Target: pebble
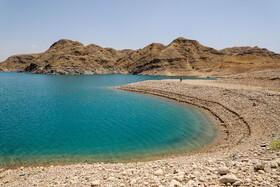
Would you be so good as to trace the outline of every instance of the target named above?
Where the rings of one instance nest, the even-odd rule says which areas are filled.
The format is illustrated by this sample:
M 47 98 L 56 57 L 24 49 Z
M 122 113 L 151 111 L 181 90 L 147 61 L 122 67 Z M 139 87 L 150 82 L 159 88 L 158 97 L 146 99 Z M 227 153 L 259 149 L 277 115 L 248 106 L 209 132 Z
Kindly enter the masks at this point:
M 255 168 L 254 166 L 255 170 L 264 170 L 264 164 L 262 163 L 259 163 L 255 164 Z
M 264 179 L 260 176 L 258 176 L 256 177 L 257 181 L 262 182 L 263 180 Z
M 98 180 L 96 180 L 91 183 L 91 187 L 100 186 L 100 181 Z
M 275 161 L 278 165 L 279 167 L 280 165 L 280 158 L 277 158 Z M 280 156 L 280 155 L 279 154 L 279 156 Z
M 236 186 L 241 186 L 242 182 L 239 180 L 236 181 L 231 185 Z
M 245 180 L 244 178 L 244 183 L 249 184 L 251 183 L 251 179 L 250 178 L 246 178 Z
M 174 179 L 170 181 L 172 182 L 169 183 L 169 187 L 176 187 L 181 186 L 181 183 L 178 181 Z
M 270 162 L 271 168 L 277 168 L 278 164 L 276 161 L 272 161 L 271 164 Z
M 265 173 L 264 170 L 258 170 L 259 175 L 260 174 L 264 174 Z

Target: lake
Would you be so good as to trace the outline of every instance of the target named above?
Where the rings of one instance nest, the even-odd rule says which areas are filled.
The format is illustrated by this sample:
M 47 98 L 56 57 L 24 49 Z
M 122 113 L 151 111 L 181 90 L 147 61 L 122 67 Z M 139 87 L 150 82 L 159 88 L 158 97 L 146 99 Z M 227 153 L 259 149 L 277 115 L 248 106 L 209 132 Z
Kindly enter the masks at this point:
M 15 165 L 20 165 L 91 162 L 121 162 L 138 161 L 182 154 L 198 150 L 212 142 L 215 137 L 216 130 L 213 123 L 205 113 L 200 110 L 190 106 L 154 96 L 117 90 L 110 87 L 146 80 L 155 80 L 176 78 L 179 82 L 179 77 L 132 75 L 43 75 L 0 72 L 0 165 L 4 166 Z

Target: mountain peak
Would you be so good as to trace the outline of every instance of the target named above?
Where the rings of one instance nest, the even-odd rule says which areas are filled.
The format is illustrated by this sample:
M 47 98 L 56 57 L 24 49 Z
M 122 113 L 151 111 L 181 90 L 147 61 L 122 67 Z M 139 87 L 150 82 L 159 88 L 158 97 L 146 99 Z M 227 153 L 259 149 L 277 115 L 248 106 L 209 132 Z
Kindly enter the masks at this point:
M 171 43 L 176 43 L 180 44 L 187 43 L 198 44 L 200 43 L 195 40 L 194 40 L 187 39 L 183 37 L 178 37 L 178 38 L 172 41 Z
M 56 49 L 61 47 L 70 45 L 83 46 L 83 44 L 77 41 L 73 41 L 69 39 L 61 39 L 51 45 L 49 49 L 53 49 L 54 48 Z

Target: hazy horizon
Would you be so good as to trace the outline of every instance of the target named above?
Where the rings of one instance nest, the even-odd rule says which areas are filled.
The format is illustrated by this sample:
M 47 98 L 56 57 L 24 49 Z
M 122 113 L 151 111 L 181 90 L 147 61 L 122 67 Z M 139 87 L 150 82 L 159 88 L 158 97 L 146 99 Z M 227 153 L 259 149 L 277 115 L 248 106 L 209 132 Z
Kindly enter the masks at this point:
M 83 0 L 78 2 L 62 0 L 58 1 L 14 0 L 0 0 L 0 23 L 1 27 L 0 36 L 0 62 L 6 60 L 9 56 L 17 54 L 24 54 L 44 52 L 55 42 L 63 38 L 81 42 L 85 45 L 94 44 L 104 47 L 110 47 L 116 49 L 137 49 L 142 48 L 154 42 L 167 45 L 175 39 L 179 37 L 196 40 L 203 45 L 217 49 L 238 46 L 258 46 L 279 53 L 280 51 L 280 39 L 279 34 L 280 26 L 279 22 L 280 14 L 278 10 L 280 6 L 280 1 L 274 0 L 269 1 L 255 0 L 216 0 L 208 1 L 204 0 L 188 1 L 178 0 L 170 1 L 166 0 L 142 1 L 114 0 L 96 1 Z

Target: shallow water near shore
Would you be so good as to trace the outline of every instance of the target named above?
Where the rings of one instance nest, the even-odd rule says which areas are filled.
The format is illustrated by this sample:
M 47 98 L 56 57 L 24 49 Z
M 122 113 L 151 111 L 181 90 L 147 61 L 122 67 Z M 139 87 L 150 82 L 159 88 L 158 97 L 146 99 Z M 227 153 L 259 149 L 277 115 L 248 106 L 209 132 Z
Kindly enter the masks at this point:
M 177 78 L 179 77 L 128 75 L 66 75 L 60 76 L 11 73 L 0 73 L 0 165 L 4 166 L 28 164 L 61 163 L 94 162 L 122 162 L 137 161 L 187 153 L 203 148 L 214 140 L 216 131 L 212 121 L 205 113 L 198 109 L 169 100 L 147 95 L 116 90 L 109 87 L 118 86 L 139 81 Z

